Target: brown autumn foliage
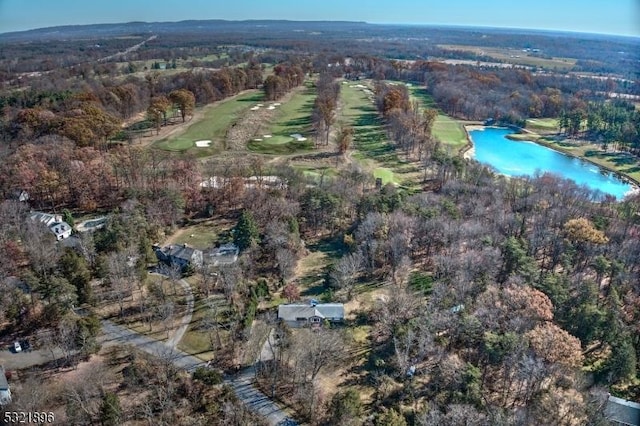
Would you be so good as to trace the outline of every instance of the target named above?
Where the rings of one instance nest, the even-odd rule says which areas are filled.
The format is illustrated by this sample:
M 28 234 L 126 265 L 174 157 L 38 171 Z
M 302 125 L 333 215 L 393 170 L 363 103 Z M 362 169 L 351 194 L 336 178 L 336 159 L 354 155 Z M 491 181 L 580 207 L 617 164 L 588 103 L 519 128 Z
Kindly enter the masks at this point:
M 565 223 L 564 228 L 565 233 L 568 239 L 581 243 L 604 244 L 608 242 L 608 239 L 604 233 L 596 228 L 591 221 L 583 217 L 570 220 Z
M 535 353 L 549 363 L 555 363 L 571 367 L 578 367 L 582 365 L 583 359 L 582 351 L 580 341 L 575 337 L 556 325 L 550 322 L 546 322 L 537 326 L 532 330 L 526 333 L 526 335 Z

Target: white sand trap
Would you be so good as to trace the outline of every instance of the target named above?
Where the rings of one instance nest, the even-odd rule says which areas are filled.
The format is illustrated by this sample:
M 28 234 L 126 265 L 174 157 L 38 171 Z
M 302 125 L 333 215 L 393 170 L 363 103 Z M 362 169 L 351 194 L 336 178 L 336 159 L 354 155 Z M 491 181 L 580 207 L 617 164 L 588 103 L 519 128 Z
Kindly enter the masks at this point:
M 256 106 L 249 109 L 252 111 L 255 111 L 260 109 L 261 108 Z
M 305 141 L 308 139 L 305 137 L 301 137 L 296 139 L 298 140 L 296 141 Z
M 308 138 L 304 137 L 300 134 L 296 133 L 297 134 L 292 134 L 289 136 L 299 141 L 306 141 L 307 139 Z
M 273 103 L 272 105 L 276 107 L 281 105 L 281 103 Z
M 258 107 L 262 107 L 265 105 L 261 103 L 260 103 L 255 105 Z
M 272 138 L 272 135 L 268 134 L 264 135 L 263 134 L 263 138 L 269 139 L 267 138 Z
M 267 108 L 269 110 L 274 110 L 276 107 L 272 105 Z
M 260 142 L 264 140 L 261 138 L 256 138 L 255 137 L 254 141 Z
M 195 141 L 196 148 L 197 147 L 208 147 L 210 146 L 212 141 L 210 140 L 198 140 L 200 141 Z

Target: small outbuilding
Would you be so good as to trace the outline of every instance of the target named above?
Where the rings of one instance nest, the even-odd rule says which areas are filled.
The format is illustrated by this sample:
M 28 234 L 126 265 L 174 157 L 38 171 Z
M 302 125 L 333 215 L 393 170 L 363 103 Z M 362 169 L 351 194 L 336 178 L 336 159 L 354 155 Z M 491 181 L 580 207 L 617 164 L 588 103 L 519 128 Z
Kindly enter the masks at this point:
M 610 395 L 607 402 L 604 412 L 606 418 L 615 425 L 634 426 L 640 426 L 640 404 Z
M 211 249 L 211 250 L 205 252 L 204 259 L 205 263 L 210 264 L 214 266 L 218 266 L 229 265 L 234 263 L 238 260 L 239 250 L 238 246 L 232 243 L 228 243 L 220 246 L 220 247 Z

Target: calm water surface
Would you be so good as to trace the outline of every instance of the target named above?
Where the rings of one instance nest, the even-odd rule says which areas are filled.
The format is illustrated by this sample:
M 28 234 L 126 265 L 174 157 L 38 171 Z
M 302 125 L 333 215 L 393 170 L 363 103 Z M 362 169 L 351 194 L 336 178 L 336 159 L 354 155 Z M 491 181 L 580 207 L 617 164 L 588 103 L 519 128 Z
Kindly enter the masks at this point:
M 620 180 L 613 174 L 590 163 L 561 153 L 533 142 L 523 141 L 514 141 L 506 138 L 506 136 L 516 132 L 511 129 L 488 127 L 482 130 L 473 130 L 469 132 L 474 145 L 474 157 L 477 161 L 490 166 L 500 173 L 509 176 L 532 176 L 537 172 L 549 172 L 574 181 L 580 185 L 585 185 L 589 187 L 614 196 L 618 199 L 622 199 L 626 193 L 633 189 L 631 185 Z

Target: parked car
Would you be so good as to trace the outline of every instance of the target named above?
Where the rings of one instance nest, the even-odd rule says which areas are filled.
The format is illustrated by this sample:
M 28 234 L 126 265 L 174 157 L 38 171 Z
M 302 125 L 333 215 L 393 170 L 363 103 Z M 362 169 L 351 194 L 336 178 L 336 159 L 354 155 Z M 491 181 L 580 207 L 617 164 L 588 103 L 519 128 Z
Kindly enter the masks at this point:
M 22 348 L 19 341 L 15 341 L 13 346 L 16 353 L 22 352 Z

